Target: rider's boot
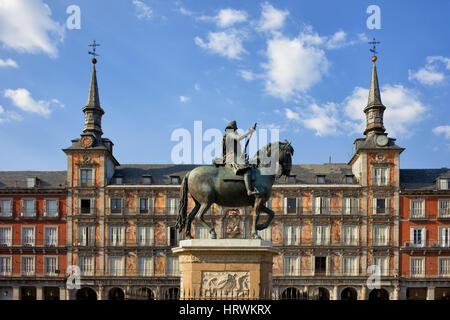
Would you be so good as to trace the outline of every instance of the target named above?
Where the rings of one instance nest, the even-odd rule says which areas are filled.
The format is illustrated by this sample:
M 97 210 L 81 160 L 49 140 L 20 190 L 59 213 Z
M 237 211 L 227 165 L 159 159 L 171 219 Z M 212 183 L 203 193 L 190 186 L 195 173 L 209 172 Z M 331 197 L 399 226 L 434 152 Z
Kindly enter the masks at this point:
M 261 194 L 260 193 L 257 189 L 252 186 L 251 174 L 247 170 L 244 175 L 244 180 L 248 196 L 257 195 Z

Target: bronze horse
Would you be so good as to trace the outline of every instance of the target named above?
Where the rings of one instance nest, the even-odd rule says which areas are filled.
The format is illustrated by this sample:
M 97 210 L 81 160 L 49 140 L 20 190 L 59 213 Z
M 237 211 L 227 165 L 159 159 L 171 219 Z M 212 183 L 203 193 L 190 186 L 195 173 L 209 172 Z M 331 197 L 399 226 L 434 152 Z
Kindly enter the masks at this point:
M 268 227 L 275 214 L 272 210 L 264 205 L 271 195 L 271 190 L 276 178 L 274 170 L 268 174 L 263 169 L 272 166 L 272 162 L 266 160 L 279 156 L 276 160 L 281 168 L 281 175 L 289 175 L 292 164 L 292 157 L 294 150 L 290 143 L 286 140 L 283 142 L 277 142 L 271 143 L 261 148 L 250 162 L 255 164 L 255 178 L 254 185 L 261 193 L 257 196 L 248 196 L 246 190 L 242 176 L 236 175 L 233 170 L 225 166 L 216 167 L 214 166 L 204 166 L 198 167 L 187 173 L 183 179 L 181 189 L 181 194 L 179 206 L 179 211 L 176 228 L 181 231 L 185 228 L 185 234 L 188 239 L 192 239 L 191 230 L 191 224 L 195 216 L 198 214 L 197 218 L 204 226 L 208 228 L 212 239 L 217 237 L 216 233 L 213 228 L 204 220 L 204 215 L 212 204 L 228 207 L 235 207 L 252 206 L 254 210 L 251 238 L 261 239 L 256 230 L 262 230 Z M 193 210 L 187 216 L 187 192 L 189 191 L 195 203 Z M 258 224 L 260 210 L 268 214 L 268 218 L 264 223 Z M 272 150 L 277 150 L 272 157 Z

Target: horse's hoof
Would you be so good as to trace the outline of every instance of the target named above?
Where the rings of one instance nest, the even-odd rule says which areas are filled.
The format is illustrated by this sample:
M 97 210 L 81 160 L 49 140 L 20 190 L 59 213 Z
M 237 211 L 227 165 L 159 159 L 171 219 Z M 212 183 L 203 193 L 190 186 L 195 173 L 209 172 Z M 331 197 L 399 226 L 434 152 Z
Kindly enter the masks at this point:
M 251 239 L 257 239 L 261 240 L 262 239 L 257 233 L 253 233 L 251 236 Z
M 189 240 L 194 239 L 192 235 L 190 234 L 186 234 L 186 239 L 187 239 Z
M 217 239 L 217 235 L 215 231 L 211 231 L 210 233 L 211 235 L 211 239 Z

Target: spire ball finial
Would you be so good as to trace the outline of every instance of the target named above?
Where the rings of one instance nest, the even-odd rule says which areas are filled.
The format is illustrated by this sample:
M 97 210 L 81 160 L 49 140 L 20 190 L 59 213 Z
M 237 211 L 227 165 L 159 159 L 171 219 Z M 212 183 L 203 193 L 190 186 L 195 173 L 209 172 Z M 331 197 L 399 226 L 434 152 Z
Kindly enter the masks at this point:
M 371 60 L 372 60 L 372 61 L 374 64 L 377 60 L 377 56 L 373 56 Z
M 95 58 L 94 58 L 91 60 L 94 65 L 97 63 L 97 59 Z

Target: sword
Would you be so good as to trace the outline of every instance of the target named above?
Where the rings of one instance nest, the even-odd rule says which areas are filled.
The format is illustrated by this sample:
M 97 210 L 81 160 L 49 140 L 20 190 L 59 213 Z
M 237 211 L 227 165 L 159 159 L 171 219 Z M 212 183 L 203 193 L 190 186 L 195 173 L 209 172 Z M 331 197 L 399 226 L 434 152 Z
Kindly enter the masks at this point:
M 245 144 L 244 151 L 243 156 L 244 154 L 244 158 L 247 163 L 248 159 L 248 156 L 246 152 L 249 142 L 252 136 L 254 131 L 256 128 L 257 123 L 254 123 L 253 127 L 251 128 L 254 129 L 250 134 Z

